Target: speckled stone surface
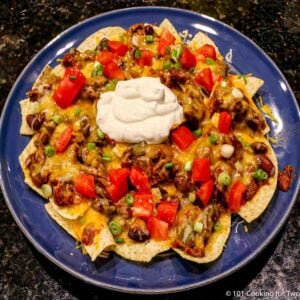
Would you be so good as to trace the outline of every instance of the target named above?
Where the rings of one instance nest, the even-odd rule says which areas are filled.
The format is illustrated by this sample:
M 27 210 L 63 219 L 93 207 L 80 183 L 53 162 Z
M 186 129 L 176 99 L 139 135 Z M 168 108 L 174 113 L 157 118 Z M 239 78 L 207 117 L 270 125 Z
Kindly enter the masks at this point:
M 8 93 L 19 73 L 36 53 L 46 44 L 59 33 L 74 24 L 93 15 L 119 8 L 141 5 L 157 5 L 184 8 L 203 13 L 218 19 L 234 27 L 249 37 L 268 53 L 282 71 L 291 85 L 297 99 L 300 99 L 299 79 L 300 17 L 300 1 L 262 1 L 256 0 L 248 1 L 218 0 L 196 1 L 157 1 L 153 0 L 133 1 L 43 1 L 1 1 L 0 6 L 0 110 L 2 108 Z M 4 202 L 2 193 L 0 193 L 0 299 L 114 299 L 124 296 L 117 293 L 86 285 L 52 264 L 34 249 L 21 232 L 13 220 Z M 163 299 L 266 299 L 300 299 L 300 219 L 299 198 L 285 226 L 270 245 L 252 262 L 240 271 L 213 285 L 184 293 L 155 297 Z M 130 296 L 131 299 L 139 296 Z

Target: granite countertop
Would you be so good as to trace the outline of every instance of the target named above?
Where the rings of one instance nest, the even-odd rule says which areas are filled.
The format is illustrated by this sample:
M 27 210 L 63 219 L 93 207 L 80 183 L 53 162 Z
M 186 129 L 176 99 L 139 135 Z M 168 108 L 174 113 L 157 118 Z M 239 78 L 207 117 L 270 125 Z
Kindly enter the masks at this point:
M 91 16 L 114 9 L 142 5 L 157 5 L 184 8 L 203 13 L 220 20 L 234 27 L 252 39 L 275 61 L 288 80 L 297 98 L 300 99 L 299 80 L 299 72 L 300 24 L 300 6 L 298 1 L 268 1 L 258 0 L 232 1 L 215 0 L 199 1 L 188 0 L 172 1 L 158 1 L 152 0 L 132 1 L 14 1 L 0 2 L 0 105 L 1 111 L 9 91 L 20 72 L 35 54 L 46 44 L 59 33 L 74 24 Z M 37 252 L 24 236 L 12 218 L 5 204 L 2 193 L 0 195 L 0 299 L 115 299 L 121 294 L 89 286 L 61 270 Z M 299 198 L 287 222 L 282 230 L 263 252 L 249 265 L 223 280 L 210 286 L 179 294 L 164 296 L 156 296 L 165 299 L 216 299 L 227 298 L 225 291 L 231 291 L 231 297 L 238 299 L 269 299 L 268 294 L 263 294 L 264 291 L 274 293 L 273 299 L 300 299 L 300 277 L 299 268 L 300 262 L 299 215 Z

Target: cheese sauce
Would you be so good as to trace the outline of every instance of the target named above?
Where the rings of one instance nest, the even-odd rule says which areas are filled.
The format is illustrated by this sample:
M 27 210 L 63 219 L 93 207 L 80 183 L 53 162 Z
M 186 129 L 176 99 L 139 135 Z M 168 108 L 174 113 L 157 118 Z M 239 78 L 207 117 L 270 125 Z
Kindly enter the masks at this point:
M 100 129 L 112 139 L 118 142 L 137 143 L 144 141 L 150 144 L 157 144 L 162 142 L 168 138 L 172 125 L 179 124 L 184 120 L 183 115 L 183 107 L 178 103 L 177 98 L 170 89 L 162 84 L 159 78 L 143 77 L 124 81 L 118 81 L 115 92 L 106 92 L 101 95 L 97 107 L 97 124 Z

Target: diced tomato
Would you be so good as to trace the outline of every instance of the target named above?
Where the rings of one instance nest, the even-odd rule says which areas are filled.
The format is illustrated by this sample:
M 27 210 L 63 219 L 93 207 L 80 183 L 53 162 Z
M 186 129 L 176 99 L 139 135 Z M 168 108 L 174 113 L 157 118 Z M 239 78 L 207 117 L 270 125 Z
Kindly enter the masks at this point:
M 146 220 L 152 216 L 153 210 L 153 205 L 152 196 L 151 192 L 136 192 L 134 196 L 134 203 L 131 209 L 132 211 L 133 216 L 139 218 L 144 219 Z
M 116 61 L 118 58 L 116 54 L 106 50 L 105 50 L 101 52 L 97 55 L 97 60 L 103 65 L 104 65 L 111 62 L 112 61 Z
M 167 28 L 164 28 L 159 38 L 158 45 L 158 53 L 160 56 L 164 56 L 166 53 L 167 47 L 171 46 L 175 42 L 176 38 L 171 34 Z
M 196 140 L 195 136 L 190 129 L 183 125 L 173 131 L 171 134 L 172 141 L 182 150 L 186 150 L 193 141 Z
M 108 176 L 112 184 L 118 185 L 123 182 L 126 181 L 129 174 L 130 173 L 128 168 L 120 168 L 116 169 L 113 169 L 109 171 L 108 172 Z
M 111 52 L 115 53 L 119 56 L 124 56 L 128 50 L 128 46 L 127 45 L 122 43 L 118 41 L 108 41 L 108 47 Z
M 220 114 L 218 124 L 218 128 L 219 132 L 227 134 L 229 133 L 231 129 L 232 117 L 230 113 L 226 111 L 222 111 Z
M 125 75 L 123 71 L 117 64 L 115 61 L 111 61 L 111 62 L 104 64 L 104 70 L 103 68 L 104 75 L 110 79 L 114 79 L 123 80 L 125 79 Z
M 179 204 L 178 202 L 174 201 L 163 201 L 161 202 L 160 202 L 157 208 L 157 218 L 166 222 L 170 225 L 172 225 L 175 220 Z
M 128 185 L 126 180 L 125 180 L 116 185 L 117 184 L 112 184 L 106 188 L 107 191 L 112 201 L 116 203 L 117 202 L 128 193 Z
M 130 171 L 130 173 L 129 178 L 133 186 L 139 191 L 150 191 L 150 186 L 151 188 L 149 181 L 148 176 L 139 169 L 137 167 L 133 166 Z
M 203 46 L 196 50 L 196 55 L 198 59 L 202 61 L 209 57 L 210 58 L 214 60 L 216 60 L 216 51 L 214 46 L 207 44 L 203 45 Z
M 71 125 L 64 130 L 55 142 L 55 149 L 57 153 L 61 153 L 65 151 L 67 148 L 71 140 L 73 132 L 73 126 Z
M 196 182 L 198 181 L 202 182 L 206 182 L 210 180 L 211 179 L 210 164 L 210 159 L 208 158 L 196 158 L 193 163 L 192 168 L 192 173 L 191 175 L 192 181 Z
M 86 80 L 85 76 L 82 73 L 79 69 L 74 67 L 75 68 L 67 68 L 65 72 L 64 76 L 54 93 L 53 98 L 58 106 L 59 106 L 63 109 L 64 109 L 71 105 L 74 101 L 78 95 L 85 84 Z
M 141 50 L 141 57 L 137 58 L 136 60 L 137 62 L 141 67 L 146 66 L 151 66 L 153 58 L 153 53 L 149 50 Z
M 209 180 L 209 181 L 202 183 L 200 187 L 197 191 L 196 193 L 199 198 L 200 199 L 204 206 L 206 206 L 211 198 L 213 190 L 214 181 L 213 180 Z
M 188 48 L 184 48 L 184 49 L 181 56 L 180 61 L 181 63 L 183 68 L 188 69 L 189 69 L 196 66 L 197 60 L 196 62 L 196 57 Z
M 228 206 L 230 211 L 235 212 L 239 211 L 243 201 L 244 194 L 246 190 L 246 185 L 240 181 L 236 181 L 232 186 L 230 189 L 229 194 Z
M 77 192 L 87 197 L 92 198 L 96 197 L 95 188 L 94 176 L 93 175 L 85 174 L 81 174 L 74 178 L 75 189 Z
M 147 222 L 147 226 L 150 233 L 151 237 L 152 238 L 156 240 L 164 240 L 168 239 L 168 227 L 169 227 L 168 223 L 165 222 L 155 217 L 151 217 Z
M 204 87 L 208 92 L 211 92 L 213 88 L 214 84 L 212 73 L 210 69 L 211 68 L 206 68 L 195 74 L 195 78 L 194 79 L 197 85 Z

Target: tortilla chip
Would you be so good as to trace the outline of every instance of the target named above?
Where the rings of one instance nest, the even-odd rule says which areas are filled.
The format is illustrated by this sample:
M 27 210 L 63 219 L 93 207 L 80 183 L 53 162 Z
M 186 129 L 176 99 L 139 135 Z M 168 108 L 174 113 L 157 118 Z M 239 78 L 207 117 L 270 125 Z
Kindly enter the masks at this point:
M 22 100 L 18 103 L 20 103 L 21 113 L 22 120 L 21 121 L 20 134 L 23 135 L 33 135 L 35 131 L 27 124 L 26 120 L 26 116 L 29 114 L 33 113 L 32 110 L 32 103 L 28 98 L 23 100 Z
M 180 36 L 175 28 L 172 24 L 168 19 L 164 19 L 160 24 L 159 27 L 159 31 L 161 32 L 163 28 L 169 29 L 167 30 L 174 36 L 176 40 L 175 39 L 175 43 L 181 43 L 182 41 L 182 40 Z
M 229 236 L 230 232 L 231 221 L 231 217 L 230 213 L 225 213 L 221 215 L 218 221 L 220 225 L 220 227 L 218 231 L 213 232 L 209 239 L 208 243 L 205 248 L 205 257 L 194 257 L 185 253 L 183 250 L 175 248 L 171 248 L 183 258 L 200 264 L 204 263 L 208 263 L 213 261 L 217 259 L 222 253 L 226 242 Z
M 78 218 L 79 217 L 83 216 L 90 206 L 90 203 L 87 201 L 82 201 L 81 203 L 75 204 L 68 206 L 59 206 L 54 202 L 53 198 L 51 198 L 49 199 L 53 207 L 58 214 L 63 218 L 73 220 Z
M 51 203 L 45 204 L 45 209 L 51 217 L 53 219 L 76 240 L 81 241 L 82 236 L 82 232 L 85 226 L 90 223 L 92 218 L 93 221 L 99 229 L 99 233 L 95 236 L 92 245 L 82 245 L 82 246 L 90 256 L 93 262 L 103 251 L 110 250 L 115 244 L 114 239 L 107 226 L 107 221 L 105 216 L 91 209 L 87 211 L 85 215 L 81 218 L 77 220 L 69 220 L 62 217 L 57 212 L 53 207 Z M 84 216 L 87 218 L 83 221 Z
M 215 49 L 216 50 L 217 58 L 222 59 L 223 59 L 223 57 L 219 51 L 218 47 L 216 45 L 213 40 L 210 39 L 206 34 L 202 32 L 197 32 L 199 33 L 195 34 L 189 45 L 191 48 L 191 49 L 195 50 L 201 47 L 206 44 L 212 45 Z
M 245 220 L 249 223 L 256 219 L 263 213 L 270 202 L 276 190 L 278 173 L 278 165 L 277 161 L 276 156 L 272 148 L 265 139 L 264 143 L 269 145 L 269 149 L 267 155 L 273 163 L 275 167 L 275 173 L 273 177 L 268 180 L 268 184 L 262 186 L 251 200 L 246 202 L 241 208 L 238 214 Z
M 83 52 L 87 50 L 91 50 L 95 49 L 102 39 L 105 38 L 113 40 L 119 40 L 120 36 L 126 33 L 125 29 L 121 27 L 116 26 L 114 27 L 107 27 L 99 30 L 94 33 L 84 40 L 77 48 L 80 52 Z
M 152 239 L 142 243 L 135 242 L 131 240 L 127 237 L 127 233 L 122 235 L 126 243 L 117 244 L 114 250 L 116 253 L 126 259 L 134 261 L 143 262 L 149 262 L 159 253 L 164 252 L 170 249 L 171 243 L 169 240 L 165 241 L 156 241 Z

